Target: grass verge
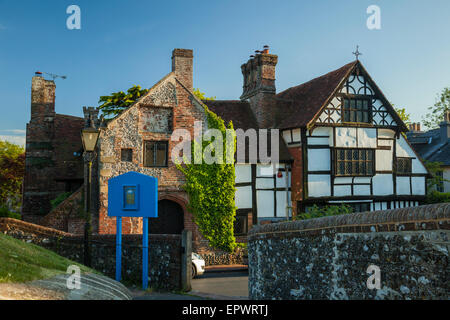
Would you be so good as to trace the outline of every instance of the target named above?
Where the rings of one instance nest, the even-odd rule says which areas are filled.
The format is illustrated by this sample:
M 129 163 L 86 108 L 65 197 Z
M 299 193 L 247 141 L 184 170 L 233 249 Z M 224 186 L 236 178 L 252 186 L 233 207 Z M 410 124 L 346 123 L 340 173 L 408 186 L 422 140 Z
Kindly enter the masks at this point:
M 90 272 L 99 274 L 99 272 L 80 264 L 65 258 L 51 251 L 30 243 L 24 242 L 11 237 L 0 232 L 0 283 L 19 283 L 48 278 L 62 273 L 66 273 L 68 266 L 73 265 L 79 266 L 82 273 L 86 272 Z

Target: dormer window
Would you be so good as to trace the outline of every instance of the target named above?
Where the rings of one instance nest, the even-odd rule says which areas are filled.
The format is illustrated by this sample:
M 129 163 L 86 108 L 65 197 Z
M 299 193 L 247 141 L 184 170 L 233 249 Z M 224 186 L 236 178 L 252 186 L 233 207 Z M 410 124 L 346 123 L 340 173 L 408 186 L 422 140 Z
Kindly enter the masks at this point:
M 367 123 L 371 123 L 371 104 L 369 99 L 361 98 L 343 98 L 342 114 L 343 118 L 343 122 Z

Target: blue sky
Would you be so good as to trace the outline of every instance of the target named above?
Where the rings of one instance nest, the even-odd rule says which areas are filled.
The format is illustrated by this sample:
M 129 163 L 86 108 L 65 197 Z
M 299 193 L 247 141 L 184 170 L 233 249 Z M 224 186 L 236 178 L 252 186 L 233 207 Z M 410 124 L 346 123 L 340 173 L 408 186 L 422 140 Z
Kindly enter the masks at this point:
M 59 0 L 26 1 L 22 0 L 0 0 L 0 90 L 1 98 L 0 137 L 15 141 L 23 141 L 24 130 L 30 117 L 31 76 L 38 70 L 67 76 L 66 80 L 56 79 L 56 109 L 58 113 L 81 116 L 83 105 L 97 106 L 99 96 L 126 89 L 136 84 L 149 88 L 171 70 L 171 52 L 173 48 L 189 48 L 194 50 L 194 86 L 219 99 L 238 99 L 242 89 L 242 77 L 240 67 L 256 49 L 261 49 L 266 44 L 271 47 L 271 52 L 279 56 L 276 85 L 278 92 L 326 73 L 354 60 L 353 52 L 358 43 L 363 54 L 360 59 L 386 96 L 396 106 L 405 107 L 415 121 L 419 121 L 444 87 L 450 87 L 450 42 L 448 38 L 450 27 L 450 0 L 417 1 L 407 0 L 273 1 L 214 1 L 175 1 L 111 0 L 107 1 Z M 67 6 L 75 4 L 81 8 L 81 30 L 68 30 L 66 26 Z M 378 5 L 381 10 L 381 30 L 369 30 L 365 24 L 369 15 L 365 12 L 369 5 Z

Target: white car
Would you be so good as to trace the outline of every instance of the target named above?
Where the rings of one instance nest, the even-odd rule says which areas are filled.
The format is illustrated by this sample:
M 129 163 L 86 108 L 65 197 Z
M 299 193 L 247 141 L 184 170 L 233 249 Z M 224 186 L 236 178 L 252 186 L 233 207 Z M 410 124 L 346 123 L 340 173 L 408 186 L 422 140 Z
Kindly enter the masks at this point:
M 205 262 L 203 258 L 199 255 L 196 253 L 192 252 L 192 278 L 194 278 L 199 275 L 201 275 L 204 273 L 205 269 Z

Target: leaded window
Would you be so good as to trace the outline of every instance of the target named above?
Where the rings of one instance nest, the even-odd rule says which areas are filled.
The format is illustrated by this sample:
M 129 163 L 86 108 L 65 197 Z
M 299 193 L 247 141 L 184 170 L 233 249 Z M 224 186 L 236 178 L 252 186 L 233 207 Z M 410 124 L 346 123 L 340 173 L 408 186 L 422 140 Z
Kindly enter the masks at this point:
M 411 174 L 412 170 L 412 159 L 410 158 L 397 158 L 397 174 Z
M 167 165 L 168 145 L 168 141 L 144 141 L 144 167 L 166 167 Z
M 374 176 L 374 149 L 336 149 L 335 153 L 336 165 L 336 176 Z
M 133 149 L 121 149 L 121 161 L 128 162 L 132 162 Z
M 371 107 L 369 99 L 362 99 L 344 98 L 343 101 L 342 111 L 343 117 L 343 122 L 371 123 Z

